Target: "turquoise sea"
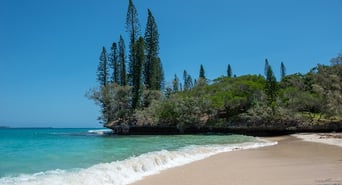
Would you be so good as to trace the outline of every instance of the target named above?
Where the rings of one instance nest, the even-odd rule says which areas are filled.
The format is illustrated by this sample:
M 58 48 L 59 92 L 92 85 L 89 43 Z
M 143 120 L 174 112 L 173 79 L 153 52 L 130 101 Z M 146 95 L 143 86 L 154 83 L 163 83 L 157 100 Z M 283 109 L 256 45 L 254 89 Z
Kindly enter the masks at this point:
M 165 169 L 186 164 L 198 160 L 202 159 L 221 152 L 227 152 L 235 150 L 261 147 L 276 144 L 269 142 L 260 140 L 256 138 L 238 135 L 190 135 L 168 136 L 108 136 L 94 133 L 90 131 L 95 129 L 21 129 L 18 128 L 14 129 L 0 129 L 0 185 L 17 185 L 56 184 L 60 185 L 71 184 L 94 185 L 98 184 L 105 185 L 115 185 L 128 184 L 136 181 L 146 176 L 154 174 Z

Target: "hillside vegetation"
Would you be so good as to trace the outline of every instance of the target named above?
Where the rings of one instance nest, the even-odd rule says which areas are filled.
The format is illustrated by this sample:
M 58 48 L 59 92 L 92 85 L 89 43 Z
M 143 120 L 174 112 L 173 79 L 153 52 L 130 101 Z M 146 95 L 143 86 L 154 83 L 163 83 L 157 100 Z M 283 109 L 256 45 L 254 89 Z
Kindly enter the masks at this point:
M 281 79 L 277 80 L 271 66 L 266 58 L 264 75 L 249 75 L 237 76 L 233 74 L 231 64 L 227 68 L 227 75 L 213 80 L 206 79 L 204 66 L 200 65 L 199 76 L 195 79 L 184 69 L 182 81 L 175 75 L 171 86 L 165 87 L 163 66 L 159 54 L 159 35 L 157 23 L 151 11 L 147 10 L 147 20 L 144 37 L 142 34 L 137 11 L 132 0 L 129 0 L 126 21 L 126 30 L 129 36 L 128 51 L 126 53 L 126 45 L 123 36 L 119 36 L 118 42 L 113 42 L 108 54 L 105 46 L 101 48 L 97 73 L 97 78 L 99 86 L 87 92 L 87 97 L 95 101 L 101 108 L 100 122 L 106 127 L 113 128 L 117 127 L 128 128 L 133 126 L 166 127 L 176 128 L 181 132 L 188 128 L 269 128 L 288 129 L 326 127 L 330 127 L 337 123 L 338 127 L 342 129 L 342 53 L 331 59 L 331 65 L 317 65 L 305 74 L 295 73 L 297 74 L 286 75 L 286 66 L 281 62 L 280 74 Z
M 286 128 L 288 129 L 302 127 L 308 128 L 334 122 L 340 122 L 342 118 L 342 66 L 341 61 L 337 63 L 332 62 L 332 66 L 318 65 L 306 74 L 302 74 L 298 73 L 284 76 L 280 82 L 274 81 L 270 78 L 259 75 L 247 75 L 236 77 L 221 77 L 214 80 L 212 84 L 197 84 L 191 89 L 174 92 L 163 99 L 156 99 L 151 102 L 150 106 L 135 112 L 134 116 L 138 125 L 172 125 L 182 129 L 189 127 L 267 127 Z M 274 86 L 269 84 L 274 82 Z

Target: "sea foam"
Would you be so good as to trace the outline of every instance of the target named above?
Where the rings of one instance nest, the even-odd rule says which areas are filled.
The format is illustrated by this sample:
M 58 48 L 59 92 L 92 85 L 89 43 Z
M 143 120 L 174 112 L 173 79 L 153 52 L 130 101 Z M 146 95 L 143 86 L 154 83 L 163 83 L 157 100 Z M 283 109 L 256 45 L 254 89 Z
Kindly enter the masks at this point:
M 219 153 L 237 150 L 251 149 L 256 148 L 274 145 L 278 143 L 272 142 L 258 141 L 260 142 L 250 142 L 237 144 L 217 145 L 204 145 L 206 146 L 196 145 L 189 146 L 173 151 L 164 150 L 147 153 L 120 161 L 116 161 L 109 163 L 101 163 L 85 169 L 76 169 L 67 171 L 63 170 L 56 170 L 38 173 L 31 175 L 22 175 L 15 177 L 6 177 L 0 178 L 0 185 L 7 185 L 69 185 L 124 185 L 132 183 L 141 179 L 146 176 L 156 174 L 163 170 L 174 167 L 183 165 L 212 156 Z
M 108 135 L 113 134 L 113 131 L 110 129 L 98 129 L 94 130 L 88 130 L 88 133 L 98 135 Z

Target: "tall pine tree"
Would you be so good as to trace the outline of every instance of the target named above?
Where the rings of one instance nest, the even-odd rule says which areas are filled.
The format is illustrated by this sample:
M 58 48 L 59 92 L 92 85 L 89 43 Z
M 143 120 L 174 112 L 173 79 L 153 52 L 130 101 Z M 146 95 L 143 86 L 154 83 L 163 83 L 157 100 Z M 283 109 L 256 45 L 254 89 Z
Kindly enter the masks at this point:
M 190 74 L 189 76 L 188 74 L 187 79 L 186 83 L 187 81 L 186 86 L 189 91 L 190 90 L 193 88 L 194 84 L 193 80 Z
M 102 94 L 99 100 L 101 104 L 101 109 L 102 115 L 100 119 L 102 120 L 104 124 L 108 123 L 109 119 L 109 115 L 111 107 L 110 108 L 110 103 L 107 98 L 106 98 L 108 94 L 108 90 L 107 86 L 108 82 L 108 76 L 109 78 L 108 72 L 109 66 L 108 68 L 107 53 L 105 47 L 102 47 L 102 50 L 99 59 L 100 60 L 98 65 L 97 72 L 97 79 L 100 84 L 101 94 Z
M 194 82 L 194 86 L 202 86 L 207 84 L 207 80 L 205 75 L 205 71 L 203 66 L 202 64 L 200 65 L 199 78 L 196 80 L 195 78 Z
M 184 91 L 188 90 L 187 86 L 186 83 L 187 85 L 188 74 L 186 70 L 184 70 L 183 73 L 183 82 L 184 86 L 183 89 Z
M 129 64 L 128 83 L 129 85 L 133 85 L 133 78 L 134 64 L 136 63 L 134 55 L 136 53 L 134 50 L 134 45 L 138 38 L 140 34 L 140 24 L 138 18 L 138 13 L 132 0 L 129 0 L 129 3 L 126 18 L 126 31 L 128 32 L 130 40 L 129 47 Z
M 132 80 L 132 84 L 133 88 L 132 91 L 133 95 L 132 100 L 132 109 L 134 110 L 139 107 L 140 98 L 142 93 L 141 91 L 142 91 L 141 87 L 142 83 L 141 81 L 143 64 L 145 58 L 144 51 L 144 40 L 141 36 L 136 42 L 134 45 L 134 51 L 135 51 L 134 55 L 134 59 L 135 63 L 133 63 Z
M 126 86 L 127 84 L 127 77 L 126 66 L 126 62 L 125 45 L 124 40 L 122 36 L 120 34 L 119 45 L 119 56 L 118 60 L 120 72 L 119 83 L 122 86 Z
M 159 35 L 157 25 L 150 9 L 148 9 L 148 16 L 147 21 L 144 38 L 145 42 L 146 58 L 144 65 L 144 83 L 147 88 L 153 89 L 157 89 L 158 88 L 153 85 L 159 82 L 152 82 L 158 78 L 156 77 L 157 73 L 155 70 L 158 70 L 159 66 L 158 62 L 159 44 Z
M 120 72 L 118 60 L 118 50 L 117 45 L 114 41 L 111 48 L 111 52 L 108 58 L 109 58 L 109 63 L 112 70 L 111 82 L 117 84 L 119 84 L 119 79 L 120 75 L 119 72 Z
M 100 60 L 99 65 L 98 63 L 97 74 L 97 79 L 99 82 L 101 86 L 106 86 L 108 82 L 108 70 L 107 53 L 105 47 L 102 47 L 102 49 L 99 60 Z
M 164 83 L 164 73 L 162 63 L 159 57 L 157 57 L 153 59 L 151 74 L 151 89 L 154 90 L 159 90 L 163 89 Z
M 267 76 L 268 70 L 270 65 L 269 64 L 267 57 L 265 60 L 264 73 L 266 78 Z
M 274 74 L 270 65 L 268 65 L 266 77 L 265 92 L 267 98 L 267 102 L 270 107 L 276 100 L 277 94 L 277 83 L 276 78 Z
M 227 71 L 227 76 L 230 78 L 233 76 L 232 69 L 230 64 L 228 64 Z
M 191 76 L 191 75 L 188 74 L 186 70 L 184 70 L 183 75 L 184 83 L 183 90 L 186 91 L 191 90 L 193 86 L 193 80 Z
M 180 87 L 179 80 L 179 79 L 175 73 L 174 78 L 173 82 L 172 80 L 173 90 L 172 88 L 173 93 L 177 93 L 178 92 Z
M 203 65 L 201 63 L 200 67 L 199 78 L 202 79 L 206 79 L 205 72 Z
M 286 68 L 283 62 L 281 62 L 280 73 L 281 71 L 281 79 L 283 79 L 286 75 Z

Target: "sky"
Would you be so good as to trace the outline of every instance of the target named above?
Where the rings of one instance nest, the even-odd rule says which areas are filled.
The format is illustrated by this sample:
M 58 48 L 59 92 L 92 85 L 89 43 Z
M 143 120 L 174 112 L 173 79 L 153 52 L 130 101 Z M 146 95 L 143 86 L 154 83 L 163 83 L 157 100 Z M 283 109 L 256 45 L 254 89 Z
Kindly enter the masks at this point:
M 110 48 L 112 42 L 118 41 L 120 35 L 124 36 L 128 48 L 128 42 L 125 24 L 128 0 L 0 0 L 0 125 L 15 127 L 102 127 L 97 120 L 100 108 L 84 96 L 88 90 L 97 86 L 96 71 L 102 46 Z M 214 79 L 226 74 L 228 64 L 232 65 L 233 73 L 237 75 L 252 74 L 262 74 L 266 57 L 279 79 L 281 61 L 285 64 L 288 74 L 299 72 L 305 73 L 318 64 L 326 64 L 342 50 L 342 12 L 342 0 L 286 0 L 281 1 L 267 0 L 243 0 L 239 1 L 221 0 L 133 0 L 138 12 L 143 35 L 146 23 L 147 9 L 151 9 L 157 23 L 160 35 L 160 57 L 164 66 L 166 85 L 170 85 L 175 73 L 181 78 L 184 69 L 196 79 L 201 63 L 204 67 L 207 78 Z

